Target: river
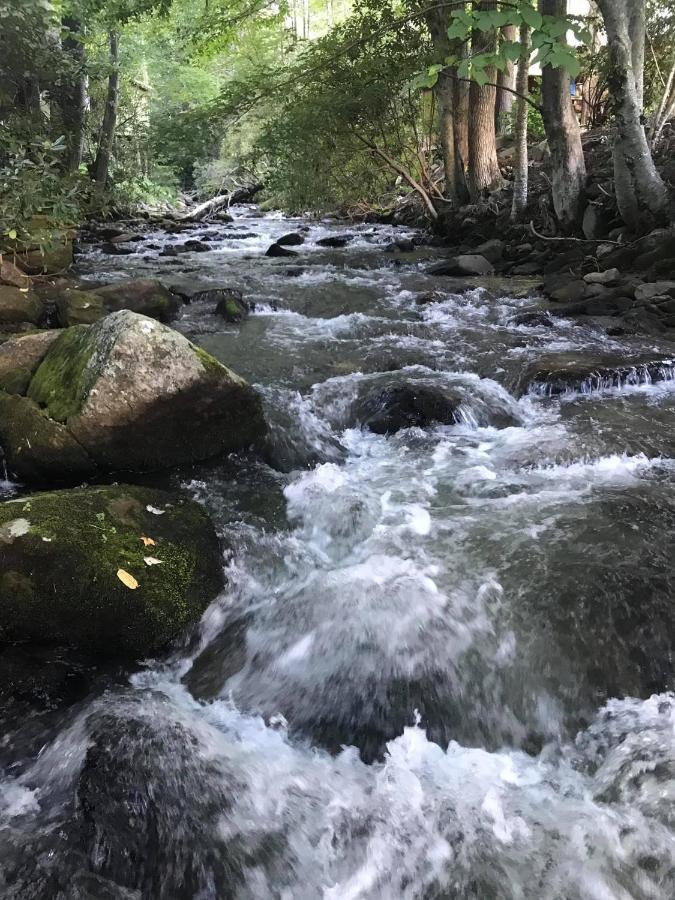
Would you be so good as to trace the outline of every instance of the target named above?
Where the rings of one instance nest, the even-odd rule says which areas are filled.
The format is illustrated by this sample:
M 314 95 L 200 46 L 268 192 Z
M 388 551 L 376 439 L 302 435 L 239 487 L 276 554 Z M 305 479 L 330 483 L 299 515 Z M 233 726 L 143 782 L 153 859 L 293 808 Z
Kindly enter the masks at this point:
M 644 377 L 548 396 L 541 390 L 513 393 L 526 364 L 553 353 L 593 356 L 675 351 L 648 338 L 612 337 L 592 326 L 555 318 L 550 326 L 516 324 L 531 301 L 493 297 L 479 289 L 419 306 L 417 292 L 443 289 L 443 279 L 424 274 L 440 250 L 390 253 L 384 247 L 405 229 L 285 219 L 241 206 L 232 225 L 197 226 L 190 235 L 212 239 L 210 252 L 159 257 L 159 249 L 187 237 L 149 234 L 133 255 L 110 257 L 91 247 L 78 262 L 85 279 L 158 275 L 168 284 L 239 287 L 257 309 L 243 325 L 225 325 L 205 302 L 188 305 L 176 327 L 260 388 L 274 445 L 268 461 L 232 458 L 155 479 L 185 489 L 206 505 L 225 541 L 228 585 L 184 643 L 131 673 L 52 651 L 7 650 L 0 660 L 6 682 L 19 671 L 23 688 L 4 692 L 0 753 L 0 884 L 6 900 L 398 900 L 671 900 L 675 894 L 675 701 L 673 679 L 675 476 L 675 382 Z M 391 381 L 450 387 L 462 400 L 457 424 L 378 435 L 357 427 L 352 408 L 367 391 Z M 280 234 L 306 229 L 297 259 L 268 259 L 263 252 Z M 320 247 L 316 239 L 348 231 L 354 238 L 342 249 Z M 21 487 L 0 480 L 0 493 L 13 494 Z

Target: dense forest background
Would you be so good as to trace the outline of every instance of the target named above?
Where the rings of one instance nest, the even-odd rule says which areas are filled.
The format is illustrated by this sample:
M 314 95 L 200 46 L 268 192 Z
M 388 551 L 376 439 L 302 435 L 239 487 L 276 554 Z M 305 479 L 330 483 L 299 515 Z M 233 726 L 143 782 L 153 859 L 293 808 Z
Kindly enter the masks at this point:
M 581 228 L 588 169 L 581 132 L 603 126 L 612 142 L 614 169 L 609 189 L 627 226 L 639 232 L 671 217 L 669 181 L 653 163 L 669 140 L 668 122 L 675 112 L 675 3 L 671 0 L 597 0 L 582 17 L 568 12 L 567 0 L 482 0 L 433 4 L 391 0 L 0 0 L 0 230 L 5 249 L 58 234 L 88 215 L 110 215 L 145 205 L 203 199 L 248 184 L 261 183 L 264 203 L 291 211 L 383 212 L 411 193 L 429 220 L 441 220 L 466 202 L 490 204 L 507 186 L 512 219 L 528 218 L 528 146 L 547 139 L 546 182 L 551 188 L 555 223 L 564 232 Z M 507 169 L 497 151 L 510 145 Z M 578 97 L 576 113 L 571 105 L 571 81 Z

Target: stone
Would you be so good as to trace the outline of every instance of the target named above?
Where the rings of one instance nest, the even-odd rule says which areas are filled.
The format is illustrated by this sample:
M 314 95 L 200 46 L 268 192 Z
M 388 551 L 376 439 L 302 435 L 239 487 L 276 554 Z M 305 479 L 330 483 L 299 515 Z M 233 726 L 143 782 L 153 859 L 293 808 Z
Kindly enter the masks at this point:
M 281 237 L 276 241 L 277 245 L 284 246 L 295 246 L 304 244 L 305 240 L 303 235 L 296 233 L 289 233 Z
M 354 236 L 349 234 L 344 234 L 340 235 L 332 235 L 317 240 L 316 243 L 319 246 L 338 249 L 344 247 L 354 239 Z
M 588 284 L 611 285 L 617 283 L 621 278 L 621 274 L 617 268 L 612 268 L 604 271 L 587 273 L 584 277 L 584 281 Z
M 236 323 L 241 321 L 247 317 L 252 309 L 252 305 L 245 301 L 240 291 L 232 289 L 228 291 L 224 290 L 220 291 L 221 296 L 216 306 L 215 313 L 229 323 Z
M 136 252 L 134 248 L 127 245 L 117 244 L 108 242 L 101 245 L 101 251 L 107 255 L 130 255 Z
M 675 281 L 663 281 L 637 285 L 634 292 L 635 301 L 644 302 L 649 300 L 654 297 L 669 294 L 675 295 Z
M 46 319 L 46 307 L 40 298 L 32 291 L 8 285 L 0 285 L 0 327 L 6 324 L 10 324 L 27 322 L 37 326 Z
M 514 325 L 528 327 L 553 327 L 554 323 L 550 314 L 544 310 L 525 310 L 515 315 L 512 321 Z
M 0 283 L 20 288 L 29 289 L 32 285 L 31 278 L 24 273 L 13 263 L 6 259 L 0 253 Z
M 179 255 L 179 251 L 175 245 L 168 245 L 162 249 L 159 255 L 165 257 L 174 257 Z
M 530 276 L 538 274 L 541 271 L 542 267 L 541 263 L 537 261 L 524 262 L 513 267 L 512 272 L 514 276 Z
M 433 423 L 452 424 L 456 421 L 456 413 L 460 403 L 459 399 L 451 393 L 424 385 L 402 384 L 390 384 L 383 387 L 378 387 L 356 404 L 354 411 L 356 421 L 364 427 L 377 434 L 385 435 L 392 434 L 404 428 L 428 426 Z
M 66 289 L 57 299 L 56 303 L 58 324 L 62 327 L 68 327 L 72 325 L 86 325 L 94 323 L 106 315 L 106 308 L 102 297 L 94 292 L 74 289 Z
M 73 247 L 72 240 L 68 238 L 61 243 L 49 244 L 43 247 L 28 249 L 17 254 L 16 261 L 24 272 L 30 275 L 48 274 L 53 275 L 66 271 L 73 264 Z
M 50 330 L 27 335 L 11 338 L 0 345 L 0 389 L 13 393 L 23 394 L 27 388 L 31 378 L 49 348 L 61 333 L 57 330 Z
M 123 232 L 109 238 L 109 243 L 114 244 L 126 243 L 142 241 L 143 239 L 143 235 L 131 232 Z
M 619 386 L 626 383 L 638 383 L 648 379 L 655 382 L 669 378 L 674 368 L 670 359 L 653 353 L 644 353 L 630 357 L 624 351 L 614 354 L 601 352 L 595 356 L 586 352 L 561 352 L 540 356 L 521 371 L 513 386 L 515 395 L 521 396 L 529 391 L 547 396 L 555 396 L 572 391 L 585 392 Z
M 222 585 L 222 562 L 218 539 L 203 507 L 183 495 L 134 486 L 116 485 L 52 491 L 0 503 L 0 637 L 5 640 L 66 645 L 110 656 L 142 656 L 161 649 L 200 616 Z M 127 573 L 134 581 L 120 581 L 119 572 Z
M 493 265 L 500 261 L 503 258 L 505 250 L 505 243 L 501 239 L 495 238 L 485 242 L 476 248 L 475 253 L 484 257 Z
M 570 281 L 550 293 L 551 300 L 557 303 L 568 303 L 580 300 L 584 296 L 586 285 L 583 280 L 576 280 Z
M 30 383 L 30 374 L 22 391 L 17 391 L 11 394 L 0 390 L 0 443 L 7 468 L 23 482 L 37 484 L 46 484 L 55 482 L 76 482 L 93 476 L 96 472 L 96 466 L 91 458 L 64 425 L 53 420 L 33 401 L 19 394 L 24 393 Z
M 102 299 L 105 308 L 109 313 L 125 309 L 153 318 L 165 323 L 170 321 L 178 315 L 181 305 L 179 298 L 155 279 L 146 278 L 123 281 L 95 288 L 93 292 Z
M 429 274 L 434 275 L 448 275 L 452 276 L 473 275 L 490 275 L 494 274 L 494 266 L 483 256 L 475 254 L 462 254 L 434 266 L 429 270 Z
M 188 252 L 203 253 L 211 250 L 209 244 L 199 240 L 186 240 L 178 249 Z
M 101 471 L 149 471 L 193 462 L 260 444 L 267 433 L 259 396 L 250 385 L 182 335 L 145 316 L 124 310 L 111 314 L 92 326 L 75 326 L 65 330 L 51 346 L 33 376 L 27 394 L 53 421 L 63 425 Z
M 277 243 L 273 243 L 268 249 L 265 255 L 268 257 L 293 257 L 298 255 L 296 251 L 291 250 Z

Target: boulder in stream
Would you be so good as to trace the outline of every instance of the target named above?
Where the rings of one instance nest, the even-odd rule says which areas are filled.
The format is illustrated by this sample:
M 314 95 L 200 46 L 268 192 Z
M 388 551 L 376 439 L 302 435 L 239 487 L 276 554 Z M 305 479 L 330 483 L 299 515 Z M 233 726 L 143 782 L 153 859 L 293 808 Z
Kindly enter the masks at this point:
M 91 475 L 93 471 L 141 471 L 172 467 L 248 447 L 261 441 L 266 432 L 259 396 L 245 381 L 181 335 L 151 319 L 126 311 L 111 314 L 92 327 L 77 326 L 64 330 L 51 345 L 31 379 L 25 397 L 10 398 L 0 393 L 4 411 L 0 421 L 0 442 L 12 470 L 22 479 L 37 482 L 59 478 L 70 480 Z
M 514 386 L 514 392 L 519 396 L 531 392 L 548 396 L 555 396 L 576 391 L 587 393 L 591 391 L 673 379 L 675 369 L 673 360 L 658 354 L 643 353 L 633 356 L 622 354 L 596 354 L 569 352 L 562 352 L 540 356 L 521 371 Z
M 62 327 L 69 327 L 73 325 L 86 325 L 95 323 L 106 315 L 106 310 L 103 299 L 100 295 L 93 292 L 74 289 L 67 289 L 58 296 L 56 303 L 58 323 Z
M 268 249 L 265 255 L 268 257 L 290 257 L 298 255 L 296 251 L 291 250 L 284 246 L 278 243 L 273 243 Z
M 251 310 L 251 306 L 243 298 L 241 292 L 233 290 L 226 293 L 218 302 L 215 311 L 215 313 L 227 322 L 232 323 L 240 322 L 248 316 Z
M 452 258 L 448 260 L 435 265 L 429 270 L 429 274 L 436 275 L 461 276 L 469 276 L 494 275 L 494 268 L 491 262 L 483 256 L 478 254 L 464 254 Z
M 281 237 L 276 241 L 277 245 L 284 246 L 296 246 L 304 244 L 305 240 L 304 236 L 298 233 L 289 233 Z
M 349 234 L 344 234 L 340 235 L 332 235 L 317 240 L 316 243 L 319 246 L 337 249 L 343 248 L 354 239 L 354 236 Z
M 456 415 L 461 399 L 451 391 L 420 384 L 392 382 L 384 385 L 379 385 L 355 404 L 353 411 L 356 420 L 364 427 L 377 434 L 388 435 L 405 428 L 416 427 L 424 427 L 434 423 L 451 424 L 456 421 Z
M 68 645 L 109 655 L 141 656 L 162 648 L 198 618 L 222 586 L 222 560 L 217 536 L 202 506 L 181 495 L 136 486 L 116 485 L 46 492 L 0 503 L 0 638 L 5 641 L 17 640 Z
M 94 292 L 102 301 L 107 312 L 113 312 L 124 309 L 157 319 L 162 322 L 169 322 L 178 315 L 181 305 L 180 299 L 157 280 L 149 278 L 142 278 L 118 282 L 95 288 Z

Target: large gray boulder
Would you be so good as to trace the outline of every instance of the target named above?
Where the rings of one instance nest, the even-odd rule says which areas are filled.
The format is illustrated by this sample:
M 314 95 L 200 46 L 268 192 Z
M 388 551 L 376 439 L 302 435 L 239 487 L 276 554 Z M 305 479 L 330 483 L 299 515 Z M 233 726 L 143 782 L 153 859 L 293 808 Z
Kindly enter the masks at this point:
M 223 584 L 222 559 L 217 536 L 203 508 L 184 496 L 136 486 L 115 485 L 40 493 L 0 503 L 0 639 L 64 644 L 111 655 L 144 655 L 161 648 L 199 617 Z
M 461 276 L 476 276 L 483 275 L 488 276 L 494 274 L 494 267 L 492 263 L 482 255 L 478 254 L 463 254 L 450 259 L 434 266 L 429 270 L 429 274 L 436 275 Z
M 113 312 L 125 309 L 157 319 L 165 323 L 170 321 L 176 317 L 180 311 L 181 303 L 178 297 L 161 284 L 158 280 L 146 278 L 122 281 L 97 288 L 93 291 L 102 301 L 106 311 Z
M 70 454 L 62 475 L 70 480 L 97 472 L 154 470 L 192 462 L 259 444 L 267 433 L 259 397 L 249 384 L 181 335 L 154 320 L 126 311 L 113 313 L 91 327 L 77 326 L 64 330 L 52 344 L 30 380 L 25 397 L 16 397 L 11 404 L 0 394 L 4 412 L 0 422 L 0 443 L 14 473 L 28 481 L 57 478 L 60 464 L 58 450 L 66 441 L 80 452 Z M 32 430 L 27 441 L 27 422 Z M 83 461 L 78 473 L 77 457 Z

